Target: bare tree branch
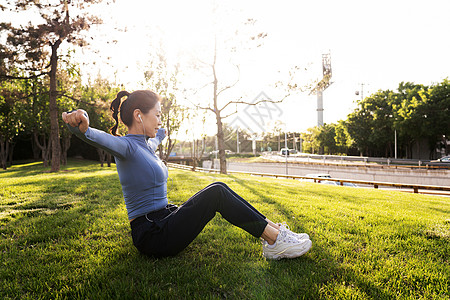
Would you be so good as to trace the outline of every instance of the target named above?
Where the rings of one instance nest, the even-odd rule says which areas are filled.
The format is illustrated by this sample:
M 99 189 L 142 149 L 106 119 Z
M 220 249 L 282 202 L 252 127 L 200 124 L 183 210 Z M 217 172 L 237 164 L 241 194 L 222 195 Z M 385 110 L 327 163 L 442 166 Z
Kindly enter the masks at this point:
M 240 101 L 238 100 L 229 102 L 222 107 L 221 111 L 231 104 L 237 104 L 254 105 L 258 105 L 258 104 L 266 102 L 271 103 L 279 103 L 283 102 L 286 98 L 290 96 L 290 94 L 289 93 L 279 100 L 262 99 L 255 102 Z
M 207 83 L 203 86 L 195 91 L 193 94 L 194 95 L 195 95 L 201 90 L 211 84 L 213 84 L 213 82 L 209 82 Z
M 193 104 L 197 109 L 208 110 L 214 112 L 214 109 L 210 107 L 202 107 L 196 104 L 192 103 L 190 104 Z
M 199 105 L 194 103 L 188 99 L 185 98 L 186 100 L 198 109 L 206 110 L 210 110 L 210 111 L 214 112 L 214 109 L 208 106 L 209 107 L 203 107 Z
M 236 109 L 236 111 L 230 114 L 223 117 L 221 118 L 223 119 L 227 118 L 237 113 L 238 112 Z
M 223 92 L 226 90 L 231 88 L 235 86 L 240 80 L 240 69 L 238 65 L 235 65 L 238 71 L 238 77 L 236 81 L 232 85 L 224 87 L 224 88 L 219 91 L 218 90 L 217 96 L 218 96 Z
M 237 100 L 231 101 L 225 104 L 219 111 L 223 111 L 228 105 L 235 103 L 237 104 L 237 103 L 241 101 L 239 100 L 243 98 L 242 96 Z
M 200 63 L 205 65 L 209 67 L 213 66 L 212 65 L 211 63 L 208 63 L 200 59 L 197 59 L 199 63 L 200 61 Z

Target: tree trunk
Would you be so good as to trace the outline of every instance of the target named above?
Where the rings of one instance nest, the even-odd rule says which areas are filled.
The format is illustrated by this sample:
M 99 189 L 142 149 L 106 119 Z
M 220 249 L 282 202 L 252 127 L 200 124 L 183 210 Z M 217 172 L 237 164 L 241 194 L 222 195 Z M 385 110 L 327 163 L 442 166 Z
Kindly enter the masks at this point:
M 99 160 L 101 165 L 101 167 L 103 167 L 106 159 L 106 151 L 105 151 L 102 149 L 98 148 L 96 149 L 99 156 Z
M 8 154 L 9 142 L 1 137 L 0 138 L 0 165 L 2 169 L 6 170 L 7 168 L 7 158 Z
M 39 161 L 40 153 L 41 149 L 36 141 L 36 137 L 38 136 L 37 129 L 34 125 L 33 129 L 31 138 L 30 138 L 32 146 L 33 158 L 35 162 Z M 34 82 L 33 80 L 33 84 L 32 91 L 33 89 L 32 108 L 32 113 L 35 117 L 37 113 L 37 107 L 36 109 L 37 101 L 36 97 L 37 97 L 35 90 Z
M 166 122 L 167 140 L 165 150 L 165 152 L 163 152 L 162 146 L 160 149 L 160 158 L 164 161 L 168 162 L 169 158 L 172 148 L 171 149 L 172 140 L 170 136 L 171 132 L 169 129 L 170 129 L 170 113 L 171 103 L 169 102 L 167 103 L 168 107 L 167 106 L 165 110 L 166 110 Z
M 98 148 L 97 147 L 97 152 L 99 156 L 99 160 L 101 165 L 102 168 L 106 162 L 108 167 L 111 167 L 112 159 L 112 155 L 106 151 L 102 149 Z
M 212 68 L 214 77 L 213 86 L 214 114 L 215 112 L 216 117 L 217 131 L 217 135 L 219 155 L 220 173 L 223 174 L 227 174 L 225 147 L 223 128 L 222 120 L 220 113 L 221 112 L 218 108 L 218 82 L 216 74 L 215 66 L 216 62 L 216 51 L 215 49 L 214 62 Z
M 40 152 L 41 150 L 36 143 L 35 139 L 32 136 L 31 138 L 32 149 L 33 155 L 33 159 L 34 161 L 38 161 L 39 159 Z M 34 137 L 34 134 L 33 135 Z
M 106 152 L 106 158 L 107 166 L 110 167 L 111 167 L 112 159 L 112 155 L 110 153 Z
M 170 137 L 169 135 L 168 137 L 166 149 L 166 152 L 164 156 L 164 160 L 167 161 L 169 161 L 170 154 L 172 151 L 176 143 L 176 142 L 173 141 Z
M 48 163 L 50 151 L 51 143 L 51 138 L 49 138 L 48 144 L 47 146 L 46 138 L 44 135 L 42 138 L 42 144 L 40 143 L 39 138 L 37 132 L 34 132 L 33 134 L 34 140 L 36 145 L 40 148 L 42 156 L 43 164 L 44 167 L 48 167 Z
M 49 74 L 50 78 L 49 105 L 50 127 L 50 138 L 52 149 L 51 168 L 51 172 L 56 172 L 60 170 L 60 157 L 61 159 L 59 128 L 58 115 L 59 115 L 57 103 L 57 77 L 56 79 L 57 71 L 57 65 L 58 61 L 57 50 L 60 44 L 61 44 L 61 40 L 57 40 L 53 45 L 51 45 L 52 50 L 50 63 L 51 69 Z
M 63 165 L 67 165 L 67 154 L 68 150 L 70 147 L 71 139 L 71 135 L 67 136 L 63 136 L 61 142 L 62 142 L 61 151 L 61 162 Z
M 192 171 L 195 171 L 197 167 L 198 162 L 197 157 L 198 152 L 196 148 L 196 141 L 194 140 L 192 144 L 192 153 L 191 158 L 192 156 L 193 166 Z
M 221 113 L 216 111 L 216 118 L 218 131 L 217 133 L 218 141 L 219 155 L 220 173 L 223 174 L 227 174 L 226 160 L 225 149 L 224 135 L 223 130 L 223 126 L 220 114 Z
M 11 142 L 9 146 L 8 161 L 8 166 L 10 167 L 12 166 L 13 154 L 14 149 L 15 145 L 15 142 Z

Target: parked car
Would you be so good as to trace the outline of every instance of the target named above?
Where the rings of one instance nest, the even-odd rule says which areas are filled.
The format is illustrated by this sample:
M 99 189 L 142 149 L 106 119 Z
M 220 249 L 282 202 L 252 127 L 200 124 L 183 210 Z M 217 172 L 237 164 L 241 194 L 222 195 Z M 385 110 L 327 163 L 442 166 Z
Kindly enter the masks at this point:
M 279 154 L 283 156 L 289 155 L 289 149 L 285 148 L 283 148 L 281 149 Z
M 430 161 L 433 162 L 439 162 L 446 163 L 450 163 L 450 156 L 445 156 L 443 157 L 442 157 L 436 160 Z
M 316 174 L 307 174 L 304 176 L 308 177 L 321 178 L 332 178 L 329 174 L 325 173 L 320 173 Z
M 445 156 L 436 160 L 432 160 L 425 164 L 428 166 L 435 167 L 437 167 L 446 169 L 450 169 L 450 156 Z
M 329 181 L 325 180 L 320 182 L 323 184 L 336 185 L 341 186 L 340 182 L 336 181 Z M 359 187 L 356 184 L 348 182 L 343 182 L 343 186 L 354 187 Z
M 304 176 L 308 177 L 312 177 L 318 179 L 322 179 L 331 178 L 331 176 L 329 174 L 325 173 L 318 173 L 316 174 L 307 174 Z M 315 180 L 313 179 L 302 179 L 302 181 L 311 182 L 315 182 Z M 319 181 L 320 183 L 320 180 Z
M 225 152 L 226 155 L 229 155 L 234 153 L 230 150 L 226 149 Z M 215 151 L 211 151 L 210 154 L 214 155 L 219 153 L 219 150 L 213 150 Z

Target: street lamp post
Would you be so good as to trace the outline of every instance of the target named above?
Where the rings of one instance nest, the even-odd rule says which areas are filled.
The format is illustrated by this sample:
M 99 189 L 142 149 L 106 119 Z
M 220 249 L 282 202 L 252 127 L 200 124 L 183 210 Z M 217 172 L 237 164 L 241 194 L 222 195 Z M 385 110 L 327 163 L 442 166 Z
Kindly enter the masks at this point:
M 239 144 L 240 144 L 239 139 L 239 130 L 240 129 L 236 128 L 236 132 L 237 136 L 236 135 L 237 139 L 237 151 L 235 151 L 239 154 L 240 153 L 240 149 Z
M 390 113 L 389 118 L 393 118 L 394 122 L 393 121 L 394 133 L 394 158 L 397 159 L 397 132 L 395 126 L 395 122 L 397 119 L 391 114 Z
M 288 155 L 287 140 L 287 134 L 285 129 L 285 157 L 286 171 L 286 175 L 288 175 L 288 158 L 287 160 Z
M 394 145 L 395 143 L 394 149 L 395 147 L 394 152 L 394 156 L 396 160 L 397 158 L 397 132 L 395 128 L 394 131 Z

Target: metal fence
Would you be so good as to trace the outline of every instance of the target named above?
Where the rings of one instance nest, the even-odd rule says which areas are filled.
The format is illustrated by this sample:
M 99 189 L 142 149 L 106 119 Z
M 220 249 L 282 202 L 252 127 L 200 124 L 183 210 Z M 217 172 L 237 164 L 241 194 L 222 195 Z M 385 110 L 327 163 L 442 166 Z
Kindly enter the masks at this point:
M 243 174 L 266 177 L 282 178 L 300 180 L 308 180 L 320 183 L 322 181 L 329 181 L 338 182 L 341 187 L 345 183 L 352 183 L 358 185 L 367 185 L 372 186 L 376 189 L 382 186 L 399 188 L 405 190 L 411 190 L 415 193 L 428 193 L 425 191 L 433 191 L 433 193 L 431 194 L 446 195 L 450 196 L 450 186 L 421 185 L 415 184 L 409 184 L 373 181 L 355 180 L 351 180 L 335 178 L 323 178 L 303 176 L 293 175 L 274 174 L 268 173 L 251 172 L 241 171 L 232 171 L 228 170 L 227 173 Z M 191 166 L 176 164 L 172 163 L 168 163 L 169 167 L 186 170 L 210 173 L 219 173 L 219 170 L 215 169 L 195 168 L 195 169 Z

